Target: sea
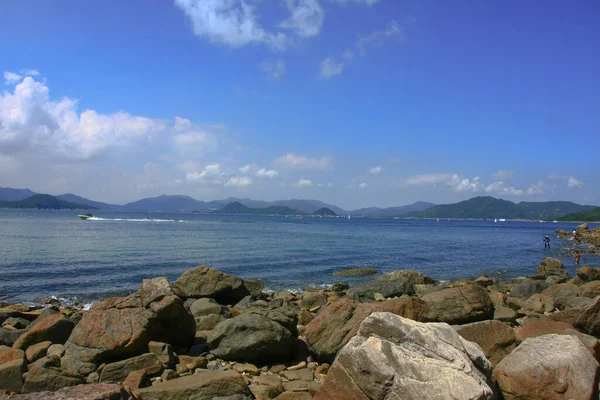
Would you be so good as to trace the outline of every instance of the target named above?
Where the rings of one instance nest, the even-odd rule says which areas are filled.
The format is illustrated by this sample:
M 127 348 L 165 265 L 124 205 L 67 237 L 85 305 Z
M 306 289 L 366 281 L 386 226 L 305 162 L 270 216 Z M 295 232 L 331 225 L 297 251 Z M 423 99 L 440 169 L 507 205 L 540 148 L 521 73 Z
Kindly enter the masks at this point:
M 312 287 L 323 288 L 336 282 L 354 283 L 374 277 L 345 278 L 333 276 L 332 272 L 348 268 L 369 267 L 383 273 L 401 269 L 414 269 L 437 280 L 470 279 L 483 274 L 504 279 L 532 274 L 544 256 L 560 257 L 572 276 L 576 272 L 572 257 L 574 242 L 557 238 L 556 229 L 573 230 L 577 224 L 571 223 L 468 220 L 437 220 L 378 218 L 337 218 L 192 214 L 188 213 L 114 213 L 97 211 L 95 217 L 87 221 L 77 218 L 78 212 L 69 210 L 0 210 L 0 301 L 19 302 L 37 302 L 41 297 L 53 296 L 62 300 L 88 303 L 105 297 L 125 295 L 138 289 L 143 279 L 164 276 L 173 282 L 186 270 L 203 264 L 243 278 L 258 278 L 268 290 L 302 290 Z M 598 265 L 599 259 L 584 253 L 581 264 Z M 551 236 L 551 249 L 544 249 L 543 236 Z

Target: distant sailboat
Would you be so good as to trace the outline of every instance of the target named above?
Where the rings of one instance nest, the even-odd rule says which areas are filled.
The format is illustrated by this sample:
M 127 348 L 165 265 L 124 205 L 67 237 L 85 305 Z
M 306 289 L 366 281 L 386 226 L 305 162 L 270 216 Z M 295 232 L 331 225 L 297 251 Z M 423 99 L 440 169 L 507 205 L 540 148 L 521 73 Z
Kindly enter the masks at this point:
M 347 219 L 351 219 L 350 214 L 349 216 L 348 214 Z
M 498 222 L 497 219 L 494 219 L 494 222 L 497 223 Z

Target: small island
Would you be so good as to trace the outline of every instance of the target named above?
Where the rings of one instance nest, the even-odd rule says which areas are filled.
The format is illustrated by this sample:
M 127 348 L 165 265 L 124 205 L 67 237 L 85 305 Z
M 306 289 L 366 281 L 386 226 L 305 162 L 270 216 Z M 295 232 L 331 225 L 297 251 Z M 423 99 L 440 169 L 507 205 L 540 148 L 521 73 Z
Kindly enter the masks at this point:
M 306 215 L 302 212 L 285 206 L 271 206 L 263 208 L 251 208 L 244 205 L 237 201 L 228 204 L 224 207 L 214 212 L 218 214 L 233 214 L 256 215 Z

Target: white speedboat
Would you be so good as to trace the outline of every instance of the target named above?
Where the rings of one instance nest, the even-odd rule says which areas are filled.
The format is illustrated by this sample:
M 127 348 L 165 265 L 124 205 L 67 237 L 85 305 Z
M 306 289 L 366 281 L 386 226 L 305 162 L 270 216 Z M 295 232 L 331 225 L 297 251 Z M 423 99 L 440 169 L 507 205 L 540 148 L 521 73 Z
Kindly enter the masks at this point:
M 90 213 L 82 215 L 78 215 L 79 218 L 85 220 L 87 220 L 93 217 L 94 216 Z

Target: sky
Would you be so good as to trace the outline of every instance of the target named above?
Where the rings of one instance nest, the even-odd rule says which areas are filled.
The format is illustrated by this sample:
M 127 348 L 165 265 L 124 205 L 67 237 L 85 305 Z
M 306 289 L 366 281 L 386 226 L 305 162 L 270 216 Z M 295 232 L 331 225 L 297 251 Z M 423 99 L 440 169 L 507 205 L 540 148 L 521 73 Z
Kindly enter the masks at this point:
M 569 2 L 550 0 L 544 2 L 379 0 L 196 0 L 60 1 L 1 0 L 0 11 L 0 187 L 28 188 L 41 193 L 74 193 L 91 199 L 118 204 L 163 194 L 185 194 L 204 201 L 233 196 L 261 200 L 298 198 L 322 200 L 348 209 L 370 206 L 388 207 L 422 201 L 450 203 L 484 195 L 516 201 L 568 200 L 588 204 L 600 205 L 600 169 L 594 159 L 600 147 L 600 2 L 594 0 Z

